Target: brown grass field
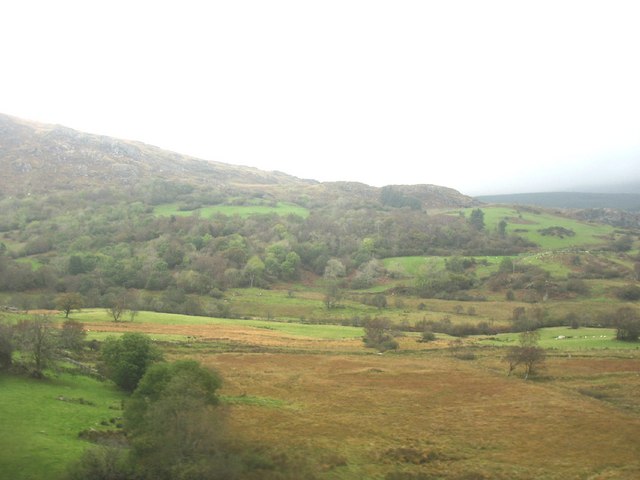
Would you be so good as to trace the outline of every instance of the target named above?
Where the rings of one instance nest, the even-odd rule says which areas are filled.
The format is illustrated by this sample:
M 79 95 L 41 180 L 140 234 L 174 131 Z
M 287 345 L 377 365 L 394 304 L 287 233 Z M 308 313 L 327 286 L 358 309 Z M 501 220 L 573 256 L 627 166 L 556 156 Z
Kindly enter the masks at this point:
M 231 429 L 243 439 L 304 459 L 321 479 L 444 479 L 448 480 L 509 479 L 629 479 L 640 479 L 640 352 L 595 351 L 573 355 L 553 353 L 539 379 L 526 381 L 516 376 L 507 377 L 502 349 L 466 347 L 476 355 L 474 361 L 455 358 L 447 340 L 423 345 L 409 337 L 401 339 L 400 352 L 379 354 L 364 348 L 359 340 L 320 340 L 241 326 L 182 326 L 139 324 L 116 324 L 104 322 L 85 325 L 93 331 L 143 331 L 150 334 L 168 333 L 197 336 L 202 347 L 211 342 L 232 342 L 260 348 L 259 353 L 213 353 L 205 348 L 169 348 L 171 357 L 191 357 L 219 371 L 225 380 L 221 395 L 236 400 L 228 406 Z

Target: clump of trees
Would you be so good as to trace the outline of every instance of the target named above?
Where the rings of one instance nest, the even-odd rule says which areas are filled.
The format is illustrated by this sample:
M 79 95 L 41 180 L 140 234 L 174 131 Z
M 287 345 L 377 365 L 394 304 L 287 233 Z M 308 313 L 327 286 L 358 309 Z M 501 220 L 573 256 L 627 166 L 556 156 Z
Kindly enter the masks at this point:
M 378 317 L 374 318 L 369 318 L 364 320 L 363 324 L 365 335 L 364 333 L 363 341 L 366 347 L 371 348 L 375 348 L 382 352 L 389 350 L 395 350 L 399 348 L 399 344 L 394 337 L 394 324 L 387 318 Z
M 55 328 L 50 317 L 37 315 L 27 319 L 23 319 L 14 325 L 0 322 L 0 370 L 19 372 L 25 373 L 34 378 L 44 378 L 46 369 L 54 366 L 57 359 L 70 353 L 76 353 L 84 348 L 84 340 L 86 333 L 80 323 L 72 320 L 66 320 L 60 329 Z M 14 351 L 20 352 L 19 361 L 15 362 L 13 356 Z
M 539 338 L 539 333 L 536 331 L 526 331 L 519 334 L 519 346 L 511 347 L 508 352 L 505 358 L 509 366 L 508 375 L 511 375 L 518 367 L 522 367 L 524 371 L 524 378 L 525 380 L 534 375 L 541 369 L 544 363 L 546 356 L 544 349 L 538 346 Z

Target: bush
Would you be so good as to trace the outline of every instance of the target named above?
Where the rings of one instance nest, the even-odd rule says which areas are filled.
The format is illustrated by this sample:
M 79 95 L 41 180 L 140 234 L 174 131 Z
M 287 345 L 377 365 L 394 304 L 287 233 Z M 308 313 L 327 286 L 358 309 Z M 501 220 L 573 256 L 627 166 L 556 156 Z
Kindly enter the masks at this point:
M 436 334 L 429 330 L 425 330 L 424 332 L 423 330 L 421 337 L 418 341 L 422 343 L 425 343 L 433 341 L 436 339 Z
M 363 322 L 365 333 L 363 341 L 366 347 L 375 348 L 382 352 L 388 350 L 394 350 L 399 347 L 398 343 L 393 338 L 391 332 L 393 325 L 389 319 L 383 318 L 375 318 L 373 319 L 368 319 Z
M 88 479 L 97 480 L 134 480 L 133 470 L 127 459 L 127 453 L 125 449 L 114 447 L 95 447 L 85 451 L 80 460 L 71 467 L 66 477 L 67 480 L 84 480 Z
M 619 299 L 627 301 L 635 301 L 640 300 L 640 287 L 633 285 L 627 285 L 618 289 L 617 289 L 615 294 Z

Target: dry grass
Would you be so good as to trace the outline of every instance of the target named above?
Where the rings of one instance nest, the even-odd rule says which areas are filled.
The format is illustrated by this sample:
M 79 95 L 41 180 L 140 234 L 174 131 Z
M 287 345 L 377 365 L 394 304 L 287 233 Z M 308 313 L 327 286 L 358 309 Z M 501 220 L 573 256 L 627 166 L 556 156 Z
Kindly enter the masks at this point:
M 506 366 L 501 360 L 504 350 L 489 348 L 473 349 L 478 360 L 465 362 L 452 356 L 447 339 L 421 345 L 412 337 L 401 338 L 401 353 L 379 355 L 363 348 L 360 340 L 321 340 L 242 326 L 118 324 L 106 323 L 86 325 L 91 329 L 137 331 L 198 336 L 203 341 L 228 341 L 265 347 L 264 353 L 207 353 L 203 350 L 176 349 L 172 355 L 191 356 L 221 372 L 226 381 L 221 392 L 227 399 L 251 398 L 252 402 L 235 401 L 229 406 L 232 425 L 239 436 L 253 442 L 304 457 L 323 479 L 394 478 L 392 474 L 405 473 L 403 478 L 482 479 L 640 479 L 640 401 L 640 359 L 637 352 L 624 352 L 625 358 L 615 358 L 616 351 L 601 352 L 590 356 L 559 356 L 549 358 L 543 379 L 534 382 L 506 376 Z

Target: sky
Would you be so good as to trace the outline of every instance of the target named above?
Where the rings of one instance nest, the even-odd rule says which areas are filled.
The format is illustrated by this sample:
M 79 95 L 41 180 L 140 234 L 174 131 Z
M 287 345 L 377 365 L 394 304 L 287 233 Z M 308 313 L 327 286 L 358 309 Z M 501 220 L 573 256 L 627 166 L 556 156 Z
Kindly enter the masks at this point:
M 19 0 L 0 4 L 0 112 L 22 118 L 61 125 L 88 132 L 141 141 L 199 158 L 278 171 L 321 181 L 357 181 L 376 186 L 425 183 L 448 186 L 469 195 L 587 189 L 604 184 L 640 183 L 640 1 L 530 1 L 276 0 L 180 1 L 112 0 L 99 2 L 62 0 L 50 1 Z

